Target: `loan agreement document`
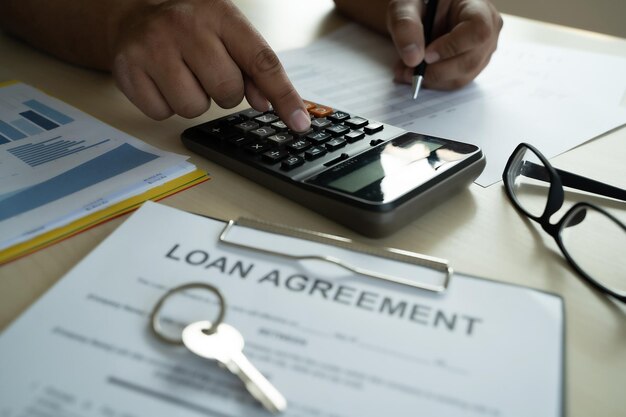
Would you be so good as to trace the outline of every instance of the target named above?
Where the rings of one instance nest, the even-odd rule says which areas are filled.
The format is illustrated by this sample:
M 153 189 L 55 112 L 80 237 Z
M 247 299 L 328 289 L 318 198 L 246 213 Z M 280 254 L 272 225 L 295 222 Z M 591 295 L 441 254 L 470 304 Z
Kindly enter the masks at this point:
M 207 282 L 219 287 L 228 304 L 225 321 L 239 329 L 246 340 L 244 353 L 289 401 L 285 416 L 448 416 L 563 416 L 563 306 L 561 298 L 534 290 L 455 274 L 447 293 L 438 295 L 403 286 L 381 285 L 342 270 L 298 263 L 216 243 L 224 223 L 148 202 L 0 335 L 0 416 L 120 416 L 264 416 L 269 414 L 246 392 L 240 380 L 212 362 L 197 357 L 184 348 L 162 343 L 150 333 L 148 316 L 154 304 L 169 289 L 187 282 Z M 184 294 L 163 309 L 172 323 L 215 318 L 216 303 L 209 293 Z M 361 263 L 375 262 L 365 254 Z M 406 278 L 419 280 L 419 267 L 414 276 Z M 335 248 L 327 246 L 327 254 L 332 255 Z

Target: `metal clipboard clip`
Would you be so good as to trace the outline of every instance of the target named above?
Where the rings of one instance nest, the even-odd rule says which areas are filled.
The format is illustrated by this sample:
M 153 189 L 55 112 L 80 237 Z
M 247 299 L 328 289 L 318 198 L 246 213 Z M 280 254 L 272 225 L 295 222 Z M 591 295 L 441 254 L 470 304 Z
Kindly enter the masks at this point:
M 283 226 L 245 218 L 240 218 L 228 222 L 219 237 L 219 242 L 239 248 L 253 250 L 260 253 L 295 260 L 317 260 L 333 264 L 357 274 L 390 283 L 440 293 L 446 290 L 450 282 L 453 271 L 446 260 L 412 252 L 391 248 L 379 248 L 362 245 L 350 239 L 328 234 Z M 329 245 L 339 249 L 343 256 L 310 253 L 312 245 L 318 249 L 323 249 L 323 245 Z M 421 267 L 420 280 L 406 278 L 415 273 L 415 266 Z M 363 262 L 363 255 L 367 255 L 368 267 L 359 266 L 359 260 Z M 259 243 L 260 234 L 268 234 L 266 244 Z M 281 250 L 274 249 L 281 246 L 278 241 L 283 238 Z M 378 268 L 371 268 L 372 263 L 377 263 Z M 401 264 L 410 268 L 397 268 Z M 395 273 L 384 272 L 391 270 Z

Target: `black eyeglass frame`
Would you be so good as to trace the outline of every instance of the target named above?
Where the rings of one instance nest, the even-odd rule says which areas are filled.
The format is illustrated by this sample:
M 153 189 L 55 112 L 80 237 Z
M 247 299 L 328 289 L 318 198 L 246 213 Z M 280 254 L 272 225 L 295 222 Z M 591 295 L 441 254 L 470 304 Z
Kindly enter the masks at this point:
M 508 197 L 518 211 L 540 224 L 544 231 L 554 238 L 561 251 L 569 263 L 584 280 L 596 289 L 609 295 L 622 302 L 626 303 L 626 293 L 612 289 L 597 281 L 583 270 L 570 255 L 563 243 L 561 234 L 567 224 L 578 224 L 584 220 L 586 209 L 594 210 L 609 218 L 626 232 L 626 226 L 615 217 L 603 209 L 593 204 L 586 202 L 579 202 L 569 209 L 557 223 L 551 223 L 550 219 L 562 206 L 565 199 L 564 186 L 621 200 L 626 202 L 626 190 L 611 186 L 607 184 L 554 168 L 543 154 L 530 144 L 520 143 L 509 158 L 505 167 L 502 178 L 505 186 L 505 191 Z M 512 173 L 512 168 L 521 152 L 527 150 L 531 151 L 542 163 L 543 167 L 529 161 L 523 174 L 532 178 L 550 183 L 546 205 L 542 214 L 538 216 L 531 214 L 522 207 L 515 196 L 510 178 Z

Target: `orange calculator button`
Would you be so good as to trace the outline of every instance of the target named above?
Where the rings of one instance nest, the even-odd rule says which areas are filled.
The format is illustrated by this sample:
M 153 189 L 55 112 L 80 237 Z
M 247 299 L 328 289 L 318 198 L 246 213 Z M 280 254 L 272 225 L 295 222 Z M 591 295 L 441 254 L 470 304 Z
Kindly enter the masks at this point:
M 310 113 L 316 117 L 320 118 L 325 117 L 333 113 L 333 109 L 329 107 L 318 105 L 314 108 L 309 110 Z
M 306 107 L 306 110 L 309 111 L 317 107 L 317 104 L 314 103 L 306 100 L 303 100 L 304 103 Z

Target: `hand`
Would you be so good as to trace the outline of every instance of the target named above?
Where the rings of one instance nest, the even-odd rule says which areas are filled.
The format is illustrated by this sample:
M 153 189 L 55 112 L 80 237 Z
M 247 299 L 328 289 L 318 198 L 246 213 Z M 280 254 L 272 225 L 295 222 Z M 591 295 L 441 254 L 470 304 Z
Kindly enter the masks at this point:
M 440 0 L 438 6 L 433 29 L 432 42 L 425 48 L 422 22 L 421 17 L 426 9 L 423 0 L 391 0 L 388 7 L 387 26 L 401 58 L 395 70 L 395 77 L 398 82 L 412 83 L 413 69 L 424 59 L 428 65 L 424 77 L 424 86 L 428 88 L 447 90 L 459 88 L 473 80 L 486 66 L 496 48 L 499 34 L 502 27 L 502 18 L 489 0 Z
M 113 73 L 119 87 L 133 103 L 147 115 L 160 121 L 174 114 L 189 118 L 199 116 L 209 108 L 212 100 L 223 108 L 231 108 L 239 104 L 245 96 L 252 107 L 260 111 L 267 111 L 271 104 L 288 126 L 297 131 L 305 131 L 311 124 L 302 100 L 290 82 L 277 56 L 239 10 L 228 0 L 169 0 L 156 4 L 145 5 L 129 14 L 121 23 L 118 33 L 113 41 Z

